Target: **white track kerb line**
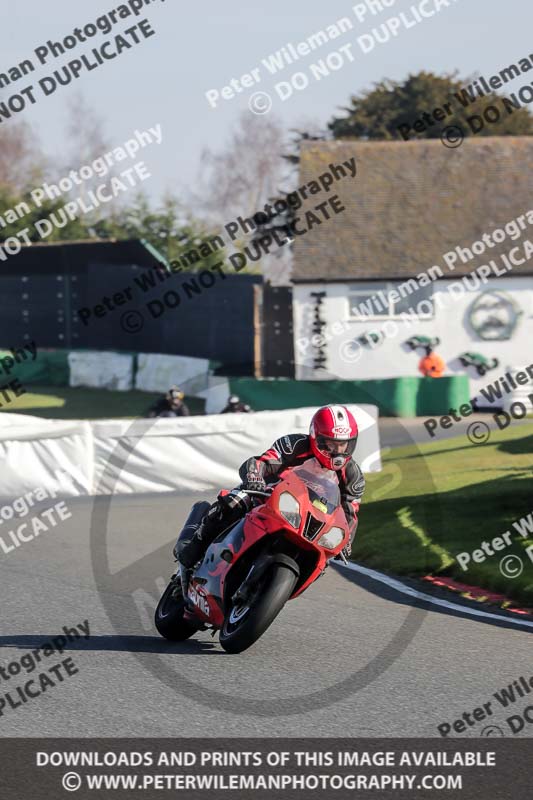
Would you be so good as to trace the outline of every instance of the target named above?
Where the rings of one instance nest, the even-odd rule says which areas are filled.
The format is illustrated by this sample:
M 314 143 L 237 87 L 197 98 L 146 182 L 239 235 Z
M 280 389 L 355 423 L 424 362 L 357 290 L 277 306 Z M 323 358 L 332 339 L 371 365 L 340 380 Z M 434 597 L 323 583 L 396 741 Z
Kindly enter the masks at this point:
M 344 564 L 340 562 L 336 562 L 336 566 L 348 569 L 357 572 L 389 586 L 399 592 L 438 606 L 459 611 L 471 616 L 491 619 L 533 629 L 533 621 L 512 618 L 475 609 L 465 606 L 436 598 L 406 586 L 402 582 L 374 570 L 363 567 L 352 562 L 348 564 Z

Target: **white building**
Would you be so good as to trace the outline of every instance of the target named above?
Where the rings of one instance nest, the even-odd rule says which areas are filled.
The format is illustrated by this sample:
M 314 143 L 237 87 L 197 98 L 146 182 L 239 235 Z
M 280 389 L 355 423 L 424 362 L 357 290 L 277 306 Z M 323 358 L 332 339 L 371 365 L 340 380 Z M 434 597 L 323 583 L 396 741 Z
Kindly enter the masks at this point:
M 467 138 L 459 149 L 447 149 L 438 139 L 413 142 L 377 142 L 341 141 L 304 144 L 301 159 L 300 186 L 315 180 L 331 167 L 356 159 L 357 177 L 336 179 L 327 196 L 337 194 L 345 209 L 296 239 L 293 298 L 296 377 L 300 379 L 378 380 L 419 375 L 418 364 L 425 351 L 404 344 L 413 337 L 428 337 L 446 364 L 445 376 L 468 373 L 472 397 L 493 378 L 498 378 L 508 366 L 533 365 L 533 138 L 527 137 Z M 464 367 L 460 359 L 466 353 L 482 356 L 490 370 L 482 376 L 475 367 Z M 308 199 L 298 215 L 324 200 L 324 192 Z

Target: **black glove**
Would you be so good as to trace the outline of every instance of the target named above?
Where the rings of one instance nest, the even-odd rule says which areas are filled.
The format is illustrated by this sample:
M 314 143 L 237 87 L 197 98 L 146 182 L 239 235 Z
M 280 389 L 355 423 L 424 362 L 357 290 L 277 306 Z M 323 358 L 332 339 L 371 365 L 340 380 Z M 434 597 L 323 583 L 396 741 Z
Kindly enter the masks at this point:
M 243 482 L 243 489 L 253 491 L 266 491 L 266 483 L 263 477 L 259 472 L 253 471 L 249 471 L 246 476 Z
M 254 506 L 250 496 L 246 495 L 245 492 L 237 488 L 225 494 L 219 494 L 218 499 L 218 505 L 222 508 L 226 509 L 228 513 L 232 513 L 238 510 L 240 514 L 245 514 Z

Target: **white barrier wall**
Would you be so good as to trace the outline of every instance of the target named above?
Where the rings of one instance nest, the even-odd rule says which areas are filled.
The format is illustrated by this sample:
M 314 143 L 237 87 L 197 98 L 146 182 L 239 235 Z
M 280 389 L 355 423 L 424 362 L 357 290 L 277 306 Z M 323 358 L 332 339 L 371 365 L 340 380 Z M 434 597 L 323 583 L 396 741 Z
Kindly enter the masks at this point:
M 88 421 L 48 420 L 17 414 L 0 414 L 0 459 L 2 464 L 0 493 L 1 497 L 16 497 L 26 492 L 39 488 L 56 491 L 66 496 L 88 495 L 92 493 L 94 478 L 94 456 L 93 433 Z
M 68 353 L 68 359 L 70 371 L 69 386 L 74 387 L 104 388 L 109 390 L 128 391 L 133 388 L 133 356 L 129 354 L 121 354 L 113 352 L 85 351 L 76 351 Z
M 204 391 L 199 392 L 198 396 L 205 399 L 205 414 L 219 414 L 225 407 L 231 394 L 229 378 L 219 376 L 213 376 L 209 375 L 207 385 Z
M 206 390 L 208 384 L 209 360 L 182 356 L 139 353 L 137 359 L 137 370 L 134 376 L 134 356 L 129 354 L 101 351 L 73 351 L 67 355 L 70 369 L 69 386 L 76 387 L 102 388 L 111 390 L 128 391 L 134 387 L 140 391 L 153 392 L 165 392 L 173 385 L 177 385 L 190 395 L 196 395 Z
M 250 414 L 223 415 L 151 420 L 58 421 L 6 414 L 0 414 L 0 455 L 3 464 L 0 497 L 14 497 L 38 488 L 55 491 L 66 496 L 176 491 L 185 494 L 229 488 L 239 483 L 238 466 L 251 455 L 257 455 L 269 447 L 275 439 L 290 432 L 307 432 L 314 408 L 279 411 L 267 411 Z M 356 456 L 365 473 L 381 470 L 379 437 L 376 406 L 348 406 L 356 416 L 361 430 Z
M 183 356 L 139 353 L 138 357 L 137 372 L 135 380 L 135 388 L 144 391 L 157 391 L 166 392 L 173 385 L 177 385 L 190 395 L 197 394 L 206 389 L 209 369 L 209 360 Z

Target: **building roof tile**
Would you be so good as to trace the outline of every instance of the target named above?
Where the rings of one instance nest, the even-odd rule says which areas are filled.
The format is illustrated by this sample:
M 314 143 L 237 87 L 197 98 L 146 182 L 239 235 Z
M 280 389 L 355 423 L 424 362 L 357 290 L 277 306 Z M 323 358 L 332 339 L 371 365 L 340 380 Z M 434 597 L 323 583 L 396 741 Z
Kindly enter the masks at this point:
M 357 176 L 336 181 L 328 196 L 338 193 L 346 210 L 295 240 L 293 282 L 402 279 L 416 275 L 438 264 L 449 277 L 443 255 L 457 247 L 469 248 L 484 235 L 533 209 L 533 137 L 467 137 L 460 148 L 445 148 L 439 139 L 410 142 L 365 142 L 354 140 L 302 143 L 299 186 L 314 180 L 333 163 L 338 164 L 355 157 L 357 162 Z M 515 243 L 508 236 L 504 242 L 466 264 L 458 263 L 450 277 L 464 275 L 529 238 L 526 229 Z M 532 261 L 514 268 L 513 275 L 533 275 Z M 308 198 L 303 209 L 309 209 L 326 198 L 323 193 Z

